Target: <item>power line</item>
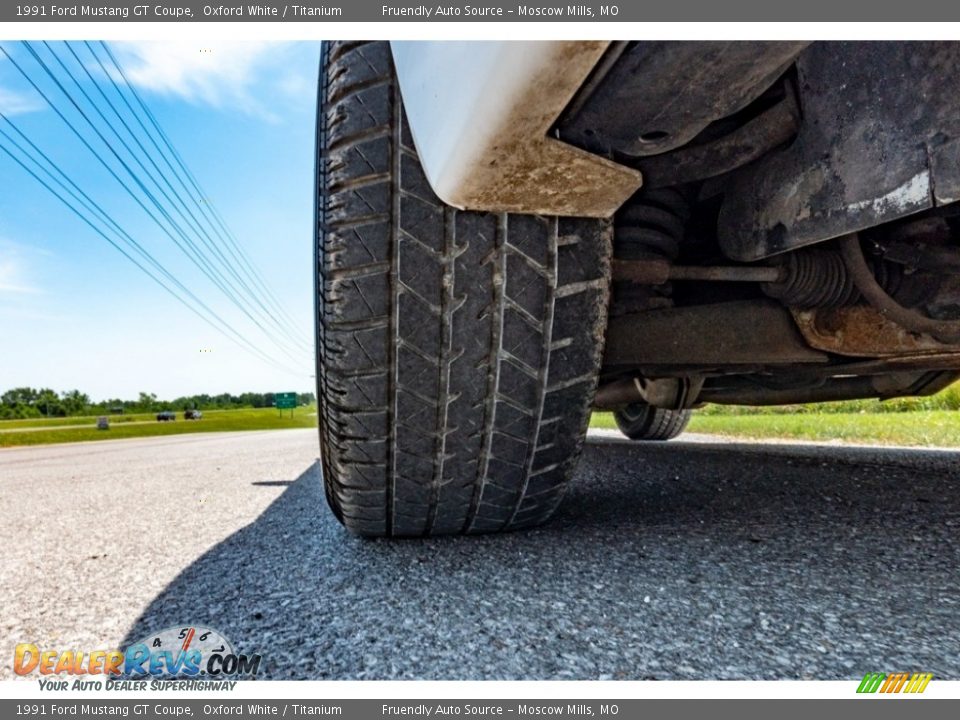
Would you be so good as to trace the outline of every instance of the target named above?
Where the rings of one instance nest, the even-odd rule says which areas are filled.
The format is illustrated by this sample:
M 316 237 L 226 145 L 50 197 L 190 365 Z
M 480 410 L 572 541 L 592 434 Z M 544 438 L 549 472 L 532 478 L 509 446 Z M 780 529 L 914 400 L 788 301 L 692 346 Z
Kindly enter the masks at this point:
M 177 201 L 175 205 L 153 174 L 141 163 L 136 154 L 123 140 L 118 131 L 109 122 L 94 102 L 76 80 L 50 45 L 44 41 L 45 45 L 87 100 L 94 108 L 124 147 L 163 195 L 165 199 L 173 205 L 178 214 L 203 243 L 216 257 L 223 268 L 235 278 L 245 292 L 248 298 L 254 302 L 263 317 L 293 342 L 298 342 L 297 338 L 284 326 L 278 322 L 275 316 L 266 306 L 262 300 L 239 275 L 220 249 L 219 244 L 214 240 L 191 210 L 181 195 L 158 166 L 149 150 L 145 147 L 114 104 L 107 96 L 96 80 L 69 43 L 65 46 L 96 89 L 100 96 L 122 125 L 156 173 Z
M 219 289 L 283 352 L 296 361 L 286 345 L 282 343 L 253 316 L 246 306 L 225 284 L 219 273 L 212 265 L 209 260 L 167 211 L 163 205 L 149 189 L 111 143 L 107 140 L 70 92 L 63 85 L 49 67 L 29 43 L 22 43 L 46 73 L 77 111 L 150 201 L 192 251 L 192 256 L 151 213 L 152 217 L 170 238 Z M 56 54 L 52 53 L 57 61 L 100 117 L 138 164 L 146 171 L 144 167 L 86 92 Z M 161 192 L 169 202 L 169 198 L 160 187 Z M 78 133 L 74 127 L 71 123 L 71 129 Z
M 96 158 L 99 162 L 173 242 L 195 263 L 208 278 L 231 298 L 244 314 L 270 338 L 278 348 L 293 359 L 288 352 L 256 318 L 226 290 L 210 270 L 192 256 L 170 231 L 142 201 L 132 189 L 123 181 L 76 127 L 64 114 L 24 69 L 1 45 L 0 50 L 41 96 L 81 142 Z M 157 200 L 103 135 L 32 47 L 24 43 L 27 49 L 57 86 L 74 106 L 126 171 L 188 245 L 196 251 L 196 247 L 177 225 Z
M 0 133 L 24 155 L 28 157 L 41 171 L 100 221 L 109 227 L 130 245 L 135 248 L 140 255 L 199 304 L 215 316 L 216 314 L 171 273 L 113 219 L 111 215 L 67 175 L 65 171 L 40 148 L 11 120 L 1 112 L 0 118 L 40 157 L 48 164 L 49 168 L 30 155 L 28 151 L 14 139 L 0 129 Z
M 299 374 L 299 371 L 284 365 L 266 354 L 247 340 L 185 287 L 157 261 L 138 245 L 142 253 L 147 255 L 151 264 L 157 266 L 164 275 L 169 277 L 202 307 L 208 311 L 223 327 L 219 326 L 179 295 L 112 239 L 98 226 L 79 210 L 10 150 L 6 144 L 0 143 L 0 149 L 95 232 L 185 307 L 204 321 L 229 339 L 273 366 L 293 374 Z M 29 156 L 23 148 L 4 131 L 0 129 L 0 134 L 18 149 Z M 4 115 L 0 114 L 2 118 L 23 137 L 23 133 Z M 41 164 L 34 160 L 32 161 L 49 176 L 53 177 Z M 58 172 L 68 178 L 59 167 L 54 165 Z M 129 234 L 121 229 L 123 235 L 129 238 Z M 115 221 L 110 217 L 110 224 L 116 225 Z M 30 141 L 30 146 L 36 146 Z
M 118 60 L 104 41 L 99 41 L 101 46 L 129 91 L 168 151 L 201 200 L 193 199 L 209 222 L 211 214 L 215 222 L 210 223 L 221 239 L 225 237 L 229 242 L 226 246 L 231 255 L 245 271 L 264 292 L 270 302 L 292 330 L 296 331 L 294 322 L 265 282 L 222 217 L 180 155 L 160 125 L 155 116 L 130 81 Z M 151 134 L 145 128 L 137 113 L 130 106 L 113 77 L 105 68 L 89 42 L 85 41 L 89 51 L 96 59 L 102 70 L 111 80 L 117 92 L 130 109 L 132 114 L 156 146 Z M 180 175 L 172 166 L 165 154 L 161 152 L 161 156 L 186 191 L 186 185 Z M 223 234 L 217 230 L 216 225 L 222 230 Z

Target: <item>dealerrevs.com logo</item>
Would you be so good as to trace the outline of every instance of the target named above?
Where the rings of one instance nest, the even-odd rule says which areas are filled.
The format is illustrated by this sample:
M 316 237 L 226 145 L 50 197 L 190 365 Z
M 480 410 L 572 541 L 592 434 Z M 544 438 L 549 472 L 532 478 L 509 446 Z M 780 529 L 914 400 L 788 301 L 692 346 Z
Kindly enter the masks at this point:
M 124 650 L 96 650 L 92 651 L 43 649 L 32 643 L 21 643 L 15 647 L 13 670 L 19 677 L 34 674 L 42 676 L 103 676 L 110 684 L 122 680 L 139 680 L 156 678 L 224 680 L 255 677 L 259 670 L 262 657 L 258 654 L 237 654 L 230 643 L 219 631 L 199 626 L 170 627 L 157 633 L 153 633 L 130 645 Z M 78 678 L 72 683 L 41 681 L 51 689 L 96 689 L 97 678 L 85 681 Z

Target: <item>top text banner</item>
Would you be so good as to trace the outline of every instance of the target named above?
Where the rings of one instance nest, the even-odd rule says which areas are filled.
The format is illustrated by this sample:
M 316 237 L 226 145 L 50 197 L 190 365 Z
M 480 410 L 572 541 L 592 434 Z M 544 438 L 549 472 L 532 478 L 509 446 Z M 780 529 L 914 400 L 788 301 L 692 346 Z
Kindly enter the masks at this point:
M 194 1 L 150 3 L 115 0 L 103 3 L 66 2 L 46 3 L 13 3 L 6 0 L 0 6 L 0 22 L 360 22 L 364 21 L 459 22 L 724 22 L 937 22 L 960 21 L 960 3 L 945 3 L 940 0 L 881 0 L 839 3 L 834 0 L 806 0 L 801 3 L 772 3 L 768 0 L 671 0 L 667 2 L 639 2 L 635 0 L 621 0 L 620 4 L 604 3 L 570 4 L 551 3 L 527 4 L 512 2 L 463 2 L 459 0 L 437 3 L 384 4 L 373 0 L 349 0 L 340 4 L 295 4 L 273 0 L 257 3 L 208 4 Z

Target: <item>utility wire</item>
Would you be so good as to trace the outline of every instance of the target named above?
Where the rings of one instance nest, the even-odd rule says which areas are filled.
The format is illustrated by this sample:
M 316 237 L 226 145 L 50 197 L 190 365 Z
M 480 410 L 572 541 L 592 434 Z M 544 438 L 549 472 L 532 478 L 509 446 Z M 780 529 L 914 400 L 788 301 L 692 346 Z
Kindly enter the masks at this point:
M 153 173 L 140 162 L 133 150 L 125 143 L 117 130 L 106 119 L 103 114 L 82 88 L 50 45 L 44 41 L 44 44 L 102 118 L 108 125 L 140 167 L 154 183 L 163 195 L 175 208 L 179 216 L 200 239 L 203 244 L 219 260 L 220 264 L 240 285 L 249 299 L 257 306 L 260 316 L 273 325 L 293 343 L 302 342 L 277 320 L 275 313 L 268 309 L 261 298 L 236 271 L 232 264 L 227 259 L 217 243 L 185 202 L 181 194 L 170 182 L 166 175 L 155 162 L 151 153 L 143 144 L 114 104 L 108 97 L 90 71 L 70 44 L 66 43 L 66 48 L 94 86 L 101 97 L 122 125 L 160 179 L 176 200 L 176 205 L 164 190 Z
M 140 253 L 149 262 L 180 288 L 200 306 L 213 315 L 225 328 L 217 327 L 207 318 L 202 318 L 230 339 L 272 365 L 288 372 L 299 374 L 299 371 L 281 364 L 248 341 L 222 318 L 213 311 L 161 265 L 121 227 L 88 195 L 74 182 L 34 143 L 5 115 L 0 114 L 1 118 L 39 155 L 45 159 L 73 188 L 73 191 L 56 178 L 40 163 L 34 158 L 30 158 L 43 172 L 79 202 L 100 221 L 111 226 L 114 232 L 120 235 Z M 125 256 L 168 291 L 173 292 L 134 259 L 80 213 L 77 208 L 67 201 L 48 184 L 7 149 L 3 148 L 4 152 L 78 216 Z M 29 153 L 7 134 L 3 133 L 4 137 L 29 158 Z M 1 45 L 0 52 L 17 65 Z M 96 154 L 82 136 L 78 136 L 89 149 Z M 35 89 L 49 101 L 35 84 L 31 82 Z M 98 209 L 99 213 L 90 211 L 91 204 Z M 188 305 L 189 309 L 202 317 L 194 307 Z M 62 117 L 61 113 L 54 107 L 55 112 Z M 111 170 L 111 174 L 122 183 Z M 85 203 L 78 194 L 86 199 Z M 182 302 L 182 298 L 177 298 Z
M 13 153 L 6 144 L 0 143 L 0 149 L 95 232 L 190 311 L 229 339 L 271 365 L 286 372 L 298 375 L 300 372 L 277 361 L 252 344 L 188 290 L 142 248 L 141 252 L 146 254 L 154 265 L 159 266 L 162 273 L 172 279 L 173 283 L 178 285 L 193 299 L 223 325 L 219 326 L 174 291 L 108 235 L 32 169 L 20 158 Z M 26 153 L 20 145 L 1 129 L 0 134 L 22 152 Z M 22 136 L 22 132 L 3 114 L 2 118 Z M 35 164 L 51 178 L 52 174 L 33 158 Z M 67 177 L 56 165 L 57 172 Z M 122 234 L 129 237 L 127 233 L 121 229 Z M 116 224 L 111 217 L 110 222 Z M 27 141 L 34 147 L 34 143 Z M 62 188 L 63 183 L 58 183 Z
M 15 139 L 10 137 L 1 129 L 0 133 L 22 154 L 30 159 L 49 179 L 73 198 L 98 220 L 108 226 L 131 246 L 148 262 L 211 314 L 216 315 L 211 309 L 170 272 L 137 241 L 118 224 L 110 214 L 69 177 L 63 169 L 45 153 L 11 120 L 1 112 L 0 117 L 30 148 L 34 153 L 45 161 L 46 165 L 40 162 Z
M 242 305 L 238 303 L 209 270 L 195 260 L 184 246 L 116 173 L 97 151 L 90 144 L 83 135 L 16 60 L 0 45 L 0 50 L 54 111 L 98 161 L 177 246 L 203 271 L 206 276 L 237 304 L 241 311 L 270 338 L 277 344 L 278 348 L 293 359 L 288 350 L 277 342 L 270 332 Z M 33 48 L 24 43 L 26 48 L 90 126 L 134 181 L 175 229 L 179 228 L 155 197 L 143 184 L 129 166 L 106 139 L 59 80 Z M 189 246 L 193 243 L 179 230 L 180 235 Z
M 206 256 L 183 230 L 162 204 L 148 188 L 111 143 L 107 140 L 77 101 L 63 85 L 35 50 L 25 41 L 23 44 L 100 139 L 151 202 L 193 252 L 193 256 L 167 232 L 168 236 L 241 311 L 280 349 L 292 359 L 296 360 L 286 345 L 277 338 L 256 319 L 231 289 L 226 286 L 218 271 L 214 268 Z M 126 150 L 156 185 L 157 184 L 127 144 L 58 56 L 51 51 L 55 59 L 80 92 L 118 139 Z M 167 201 L 172 202 L 160 186 L 161 193 Z
M 167 152 L 159 151 L 165 163 L 172 171 L 180 184 L 195 203 L 221 240 L 226 239 L 228 252 L 242 270 L 265 294 L 271 305 L 288 327 L 299 336 L 300 329 L 259 272 L 207 193 L 193 174 L 151 110 L 127 76 L 122 66 L 107 44 L 101 40 L 99 44 L 127 89 L 165 147 Z M 156 148 L 158 147 L 153 135 L 144 125 L 139 115 L 131 106 L 115 78 L 115 73 L 109 72 L 89 41 L 84 41 L 90 53 L 96 60 L 101 69 L 110 80 L 116 91 Z M 173 157 L 178 169 L 174 168 L 167 157 L 168 152 Z M 187 187 L 187 182 L 192 187 L 196 198 Z M 312 343 L 302 343 L 312 351 Z M 188 179 L 186 184 L 181 176 L 181 172 Z
M 264 292 L 271 304 L 294 332 L 298 332 L 295 323 L 263 279 L 222 217 L 180 155 L 160 125 L 153 113 L 143 100 L 116 57 L 104 41 L 100 41 L 100 45 L 132 96 L 146 117 L 170 155 L 198 196 L 194 201 L 208 220 L 212 217 L 211 225 L 222 240 L 225 236 L 229 242 L 227 248 L 231 255 L 245 271 Z M 89 42 L 85 41 L 89 51 L 96 59 L 101 68 L 113 83 L 116 90 L 155 146 L 156 142 L 144 126 L 138 115 L 128 103 L 114 77 L 105 67 Z M 161 156 L 186 191 L 186 184 L 167 158 L 166 154 L 161 152 Z

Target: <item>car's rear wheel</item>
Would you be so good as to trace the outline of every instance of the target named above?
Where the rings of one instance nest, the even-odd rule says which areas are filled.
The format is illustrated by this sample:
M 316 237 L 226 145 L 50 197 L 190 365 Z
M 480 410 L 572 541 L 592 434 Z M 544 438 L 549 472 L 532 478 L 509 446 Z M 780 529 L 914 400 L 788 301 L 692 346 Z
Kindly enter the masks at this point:
M 614 417 L 618 427 L 625 436 L 633 440 L 654 441 L 663 441 L 672 439 L 678 436 L 683 432 L 690 420 L 692 414 L 691 410 L 676 410 L 657 408 L 644 403 L 635 403 L 614 413 Z
M 317 371 L 323 480 L 329 504 L 344 525 L 361 536 L 407 536 L 508 530 L 536 525 L 549 517 L 561 500 L 585 436 L 601 357 L 609 283 L 610 227 L 605 221 L 468 212 L 447 206 L 433 194 L 421 168 L 405 120 L 388 43 L 324 43 L 318 112 L 317 291 Z

